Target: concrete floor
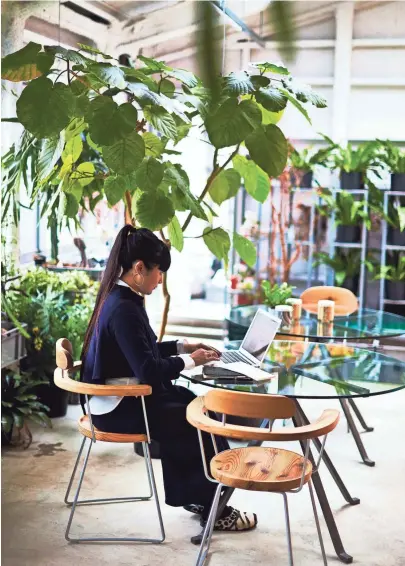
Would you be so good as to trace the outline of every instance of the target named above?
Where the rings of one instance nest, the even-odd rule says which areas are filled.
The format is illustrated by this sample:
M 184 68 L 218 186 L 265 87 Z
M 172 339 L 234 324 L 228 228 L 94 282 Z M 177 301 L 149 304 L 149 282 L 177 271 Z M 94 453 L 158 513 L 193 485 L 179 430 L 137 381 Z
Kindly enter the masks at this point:
M 69 512 L 63 503 L 63 497 L 80 442 L 75 423 L 79 412 L 78 407 L 70 407 L 67 418 L 55 419 L 53 430 L 33 429 L 34 441 L 27 451 L 15 448 L 3 450 L 2 541 L 2 565 L 7 566 L 70 566 L 75 563 L 80 565 L 192 566 L 197 550 L 188 540 L 199 531 L 198 521 L 183 510 L 162 505 L 167 538 L 163 545 L 69 545 L 63 538 Z M 346 424 L 343 418 L 328 440 L 327 448 L 352 495 L 361 498 L 361 505 L 352 508 L 346 504 L 326 469 L 321 473 L 346 551 L 354 556 L 354 563 L 366 566 L 405 566 L 405 390 L 359 401 L 358 405 L 375 432 L 362 434 L 370 457 L 376 460 L 376 468 L 369 468 L 362 464 L 352 438 L 346 431 Z M 238 491 L 232 499 L 234 505 L 244 510 L 253 510 L 258 513 L 259 522 L 257 530 L 243 534 L 216 534 L 213 540 L 211 566 L 263 564 L 270 566 L 282 566 L 288 563 L 285 540 L 282 497 Z M 93 450 L 82 496 L 102 497 L 138 494 L 147 490 L 143 459 L 134 454 L 132 445 L 112 445 L 99 443 Z M 154 503 L 145 502 L 81 508 L 77 511 L 73 532 L 77 534 L 104 534 L 126 536 L 137 534 L 158 534 Z M 290 496 L 290 506 L 295 562 L 296 566 L 314 566 L 322 563 L 308 492 Z M 305 401 L 304 408 L 311 419 L 316 418 L 323 408 L 337 406 L 335 401 Z M 325 544 L 330 564 L 338 564 L 331 542 L 324 528 Z M 162 503 L 164 500 L 160 461 L 153 460 Z

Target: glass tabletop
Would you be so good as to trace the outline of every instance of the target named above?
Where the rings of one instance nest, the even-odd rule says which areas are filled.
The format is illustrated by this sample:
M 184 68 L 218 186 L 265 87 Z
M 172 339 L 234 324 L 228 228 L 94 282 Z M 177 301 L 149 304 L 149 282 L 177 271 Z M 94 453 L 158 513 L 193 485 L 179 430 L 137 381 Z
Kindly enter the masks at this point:
M 392 337 L 405 334 L 405 317 L 387 312 L 370 309 L 361 309 L 355 313 L 345 316 L 335 316 L 334 322 L 330 325 L 320 324 L 315 315 L 304 312 L 301 319 L 288 325 L 282 324 L 278 334 L 289 336 L 309 338 L 320 338 L 357 340 L 374 339 L 385 337 Z M 231 328 L 236 326 L 240 334 L 247 330 L 258 308 L 268 310 L 265 305 L 233 307 L 226 319 Z M 239 334 L 236 338 L 243 338 Z
M 309 398 L 316 399 L 365 397 L 392 392 L 405 388 L 405 363 L 394 358 L 372 351 L 340 344 L 329 344 L 278 340 L 273 342 L 263 364 L 263 369 L 269 372 L 274 372 L 274 376 L 271 380 L 263 382 L 253 382 L 249 380 L 223 380 L 219 379 L 203 380 L 197 376 L 190 378 L 193 382 L 213 387 L 268 394 L 281 394 L 296 399 Z M 240 341 L 228 342 L 227 349 L 238 349 Z

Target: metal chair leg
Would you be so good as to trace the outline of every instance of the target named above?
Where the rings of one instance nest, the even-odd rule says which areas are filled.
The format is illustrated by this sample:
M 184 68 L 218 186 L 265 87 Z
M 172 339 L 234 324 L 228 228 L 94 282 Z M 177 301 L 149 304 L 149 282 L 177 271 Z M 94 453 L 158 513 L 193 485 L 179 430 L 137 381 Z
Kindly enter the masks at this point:
M 327 566 L 327 560 L 324 546 L 322 534 L 318 515 L 316 505 L 312 484 L 312 480 L 311 479 L 308 483 L 308 484 L 311 500 L 314 516 L 318 534 L 323 560 L 324 566 Z
M 147 464 L 145 459 L 149 488 L 149 495 L 145 496 L 138 496 L 115 498 L 87 499 L 77 501 L 76 506 L 89 504 L 108 504 L 124 502 L 128 502 L 145 501 L 150 500 L 153 496 L 152 488 L 149 471 Z M 87 437 L 84 437 L 75 463 L 65 496 L 64 501 L 65 504 L 70 507 L 72 506 L 73 502 L 68 499 L 70 492 L 76 473 L 77 469 L 85 444 L 87 440 Z
M 291 533 L 289 515 L 288 502 L 286 493 L 282 493 L 284 504 L 285 515 L 286 529 L 287 540 L 289 559 L 289 566 L 294 566 L 292 546 Z
M 73 502 L 69 503 L 71 506 L 71 510 L 65 534 L 66 541 L 77 543 L 86 542 L 136 542 L 159 543 L 165 541 L 165 534 L 161 512 L 153 471 L 148 444 L 145 442 L 143 446 L 145 456 L 148 479 L 150 487 L 155 498 L 161 534 L 161 538 L 156 539 L 132 537 L 93 537 L 73 538 L 69 535 L 71 526 L 76 508 L 79 504 L 109 503 L 129 501 L 149 500 L 151 497 L 103 499 L 85 500 L 79 501 L 79 496 L 87 466 L 93 442 L 91 440 L 85 457 L 83 466 L 81 471 L 77 489 Z M 71 477 L 65 499 L 67 499 L 77 468 L 78 464 L 85 442 L 83 442 Z
M 197 557 L 196 566 L 203 566 L 207 557 L 210 546 L 213 530 L 215 524 L 217 513 L 218 506 L 220 498 L 222 488 L 222 484 L 218 484 L 213 501 L 204 531 L 198 555 Z

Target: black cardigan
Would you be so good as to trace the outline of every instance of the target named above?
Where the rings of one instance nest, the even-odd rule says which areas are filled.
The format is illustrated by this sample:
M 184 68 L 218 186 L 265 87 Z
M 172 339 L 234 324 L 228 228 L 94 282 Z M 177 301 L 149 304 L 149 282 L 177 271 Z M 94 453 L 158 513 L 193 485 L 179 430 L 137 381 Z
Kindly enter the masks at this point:
M 143 298 L 127 287 L 116 285 L 104 303 L 84 362 L 82 373 L 82 381 L 94 384 L 104 384 L 106 379 L 122 377 L 136 377 L 143 383 L 152 385 L 154 394 L 165 388 L 165 383 L 169 384 L 171 380 L 176 379 L 185 365 L 183 359 L 179 357 L 169 357 L 177 355 L 177 341 L 171 341 L 158 343 L 157 338 L 150 326 L 148 317 L 144 307 Z

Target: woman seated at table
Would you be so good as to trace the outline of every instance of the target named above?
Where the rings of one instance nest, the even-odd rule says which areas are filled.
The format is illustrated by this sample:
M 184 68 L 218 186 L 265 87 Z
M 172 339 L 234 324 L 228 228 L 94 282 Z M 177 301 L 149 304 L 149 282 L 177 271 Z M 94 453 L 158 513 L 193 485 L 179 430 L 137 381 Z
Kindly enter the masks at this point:
M 187 510 L 201 515 L 202 523 L 207 519 L 216 485 L 205 478 L 197 432 L 186 420 L 186 407 L 196 397 L 189 389 L 175 385 L 171 382 L 178 378 L 181 371 L 219 359 L 218 351 L 203 344 L 191 344 L 172 341 L 159 343 L 150 325 L 144 305 L 144 296 L 152 293 L 162 281 L 162 273 L 169 269 L 171 261 L 169 248 L 149 230 L 126 225 L 119 233 L 112 248 L 97 298 L 95 308 L 86 333 L 82 354 L 83 369 L 81 379 L 85 382 L 95 384 L 113 383 L 118 378 L 136 378 L 142 383 L 152 385 L 152 395 L 145 398 L 151 438 L 160 443 L 166 505 L 182 506 Z M 131 434 L 145 432 L 141 400 L 134 397 L 92 397 L 90 407 L 94 426 L 103 431 Z M 256 514 L 241 512 L 227 505 L 215 526 L 216 530 L 244 531 L 253 528 L 257 525 Z M 208 462 L 214 454 L 210 436 L 203 432 Z M 226 440 L 218 437 L 217 442 L 220 451 L 228 448 Z

